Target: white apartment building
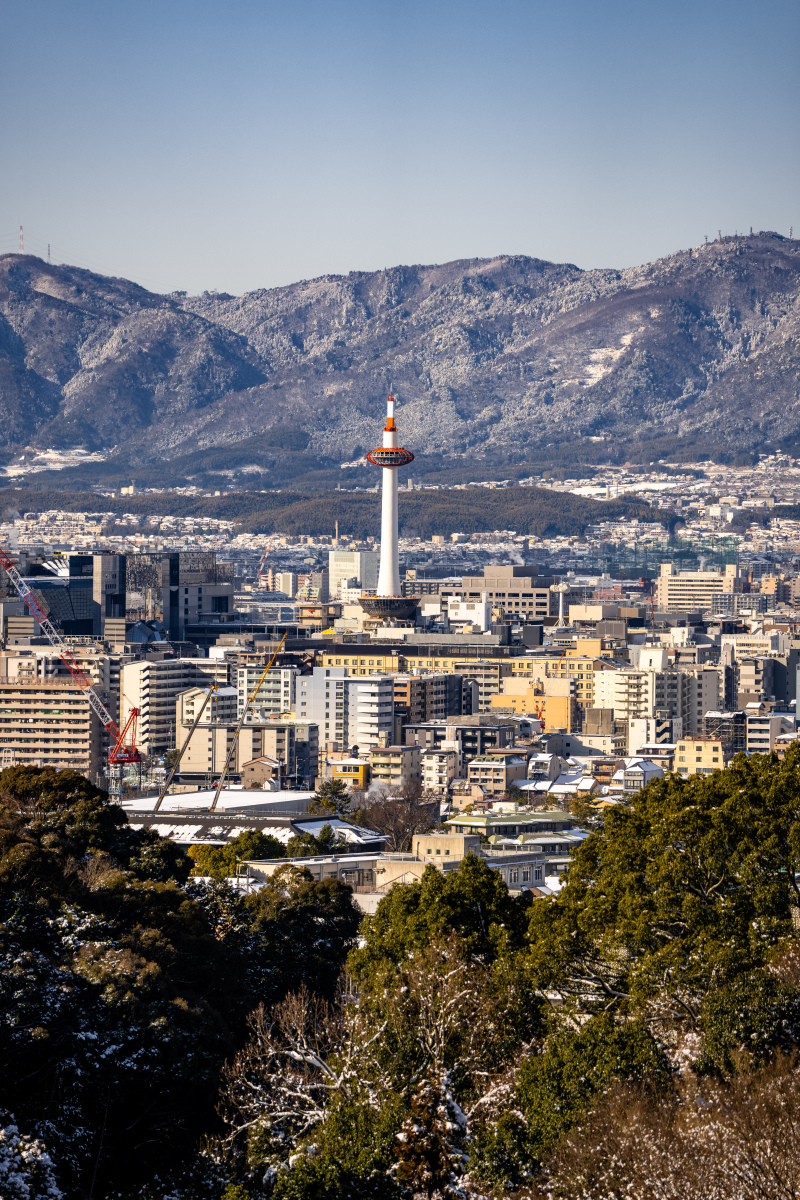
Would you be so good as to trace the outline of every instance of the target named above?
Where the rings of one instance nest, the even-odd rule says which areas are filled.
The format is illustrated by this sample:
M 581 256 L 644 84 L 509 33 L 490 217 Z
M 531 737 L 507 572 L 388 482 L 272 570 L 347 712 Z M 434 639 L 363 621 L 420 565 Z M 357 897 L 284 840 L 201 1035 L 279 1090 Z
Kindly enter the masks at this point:
M 331 598 L 337 598 L 341 584 L 347 585 L 349 580 L 355 580 L 359 590 L 371 591 L 377 588 L 379 561 L 378 551 L 354 551 L 332 550 L 329 554 L 329 593 Z
M 167 658 L 142 660 L 126 663 L 120 673 L 121 705 L 120 722 L 124 725 L 133 707 L 139 708 L 138 739 L 139 749 L 147 756 L 161 755 L 176 745 L 176 701 L 178 694 L 191 687 L 216 682 L 226 687 L 228 683 L 228 664 L 224 660 L 214 659 Z
M 489 598 L 488 592 L 482 592 L 480 600 L 466 600 L 460 597 L 449 597 L 445 602 L 447 606 L 447 616 L 451 626 L 458 626 L 470 628 L 477 628 L 481 633 L 491 629 L 492 615 L 492 603 Z
M 696 695 L 696 686 L 693 679 L 678 668 L 669 666 L 666 647 L 641 652 L 640 666 L 596 672 L 594 676 L 594 689 L 595 707 L 614 710 L 614 720 L 627 722 L 658 716 L 664 719 L 686 722 L 691 719 L 694 711 L 693 699 Z
M 746 710 L 746 752 L 767 754 L 772 752 L 775 748 L 777 739 L 783 734 L 794 733 L 796 726 L 796 718 L 787 714 L 774 714 L 767 711 L 763 711 L 758 707 L 754 707 L 751 711 Z
M 301 676 L 297 681 L 297 717 L 318 724 L 320 741 L 324 745 L 332 743 L 338 751 L 357 744 L 362 751 L 392 742 L 394 718 L 394 675 L 378 674 L 363 677 L 349 676 L 345 668 L 316 667 L 311 675 Z
M 296 681 L 300 675 L 300 670 L 296 667 L 271 668 L 268 672 L 255 697 L 248 715 L 248 721 L 261 719 L 270 715 L 293 711 L 296 703 Z M 264 668 L 257 665 L 241 664 L 236 668 L 236 683 L 238 694 L 238 711 L 240 715 L 243 710 L 246 700 L 258 683 Z
M 422 753 L 422 781 L 424 791 L 442 797 L 446 796 L 453 780 L 460 777 L 461 765 L 460 753 L 457 748 L 447 749 L 443 745 L 441 749 L 427 750 Z

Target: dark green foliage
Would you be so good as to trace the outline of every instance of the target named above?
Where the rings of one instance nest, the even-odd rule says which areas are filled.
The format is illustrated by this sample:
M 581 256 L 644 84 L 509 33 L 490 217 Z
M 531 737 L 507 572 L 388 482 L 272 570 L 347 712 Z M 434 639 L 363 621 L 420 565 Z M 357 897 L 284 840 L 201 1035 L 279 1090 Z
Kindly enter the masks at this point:
M 519 1187 L 531 1172 L 532 1160 L 527 1148 L 527 1127 L 525 1121 L 516 1112 L 506 1112 L 493 1124 L 478 1125 L 470 1144 L 470 1171 L 475 1177 L 499 1190 L 500 1194 L 511 1188 Z
M 498 873 L 490 869 L 485 860 L 468 854 L 456 870 L 443 874 L 429 866 L 419 883 L 391 890 L 380 903 L 374 917 L 365 920 L 362 930 L 364 944 L 350 956 L 351 969 L 358 975 L 368 973 L 371 968 L 387 962 L 399 963 L 416 949 L 425 949 L 435 938 L 456 931 L 467 955 L 477 961 L 492 962 L 509 947 L 519 947 L 522 943 L 527 914 L 521 903 L 510 895 Z
M 23 1128 L 44 1139 L 57 1164 L 59 1184 L 71 1197 L 86 1196 L 93 1174 L 98 1197 L 115 1188 L 142 1195 L 153 1175 L 180 1171 L 202 1135 L 212 1129 L 220 1068 L 243 1034 L 245 1015 L 263 998 L 272 1004 L 301 982 L 332 990 L 360 920 L 348 889 L 336 881 L 318 885 L 306 880 L 266 888 L 249 906 L 223 884 L 180 886 L 189 864 L 171 842 L 129 827 L 122 811 L 79 775 L 27 768 L 3 772 L 0 819 L 0 1109 L 12 1110 Z
M 323 781 L 318 787 L 314 797 L 309 805 L 308 813 L 336 816 L 346 819 L 351 815 L 352 801 L 351 794 L 342 780 L 333 779 Z
M 664 1054 L 643 1024 L 634 1022 L 617 1025 L 609 1013 L 591 1019 L 579 1032 L 560 1031 L 548 1039 L 543 1054 L 527 1059 L 518 1074 L 517 1098 L 527 1123 L 526 1145 L 531 1157 L 539 1159 L 589 1108 L 593 1100 L 614 1079 L 647 1082 L 658 1085 L 667 1081 L 669 1070 Z
M 724 988 L 710 994 L 705 1000 L 699 1022 L 703 1037 L 703 1045 L 698 1067 L 700 1071 L 714 1071 L 727 1075 L 743 1065 L 762 1066 L 777 1051 L 792 1053 L 800 1049 L 800 988 L 785 983 L 769 971 L 757 971 L 746 975 Z
M 333 854 L 341 851 L 345 848 L 345 844 L 337 840 L 332 828 L 328 823 L 320 829 L 318 836 L 306 831 L 293 835 L 289 840 L 286 847 L 286 854 L 291 858 L 308 857 Z
M 800 854 L 800 748 L 784 758 L 742 757 L 714 776 L 658 781 L 612 811 L 576 853 L 568 880 L 556 898 L 525 905 L 513 897 L 487 861 L 471 854 L 446 874 L 429 867 L 417 882 L 392 889 L 363 923 L 350 888 L 333 878 L 319 882 L 287 860 L 258 891 L 242 897 L 223 881 L 183 880 L 188 864 L 170 843 L 128 827 L 120 810 L 78 776 L 26 769 L 0 777 L 5 793 L 0 819 L 0 1102 L 55 1155 L 59 1183 L 71 1200 L 85 1200 L 96 1169 L 95 1198 L 202 1200 L 351 1200 L 517 1192 L 526 1196 L 547 1169 L 596 1126 L 591 1152 L 596 1157 L 613 1134 L 629 1144 L 628 1112 L 656 1137 L 660 1108 L 693 1120 L 699 1106 L 673 1100 L 689 1093 L 688 1046 L 703 1090 L 723 1098 L 800 1048 L 800 958 L 795 870 Z M 263 835 L 248 834 L 216 856 L 264 857 Z M 298 835 L 288 852 L 335 849 L 330 825 L 316 836 Z M 635 1180 L 622 1180 L 620 1194 L 644 1195 Z
M 313 1155 L 303 1155 L 293 1170 L 279 1173 L 274 1192 L 275 1200 L 305 1200 L 310 1197 L 320 1200 L 347 1200 L 351 1197 L 366 1200 L 393 1200 L 401 1195 L 399 1189 L 387 1174 L 392 1162 L 393 1143 L 405 1114 L 405 1106 L 399 1097 L 390 1095 L 385 1098 L 385 1103 L 377 1110 L 364 1103 L 343 1102 L 339 1097 L 333 1101 Z
M 59 809 L 73 809 L 78 802 L 99 803 L 106 795 L 81 774 L 73 770 L 60 770 L 19 765 L 0 770 L 0 796 L 6 795 L 12 798 L 18 810 L 28 812 L 49 812 Z
M 781 940 L 792 933 L 791 906 L 797 899 L 794 871 L 800 836 L 800 748 L 792 747 L 782 764 L 763 756 L 737 758 L 729 770 L 686 780 L 674 776 L 655 782 L 635 796 L 631 809 L 620 807 L 607 813 L 603 832 L 592 835 L 577 852 L 568 883 L 554 905 L 535 905 L 530 914 L 531 966 L 540 984 L 581 998 L 581 1004 L 648 1010 L 654 1018 L 696 1021 L 705 996 L 765 963 Z
M 207 845 L 194 845 L 189 848 L 188 857 L 194 863 L 191 874 L 198 876 L 208 876 L 218 880 L 233 877 L 236 871 L 237 863 L 249 860 L 282 858 L 286 856 L 286 849 L 282 842 L 270 835 L 264 834 L 259 831 L 245 831 L 223 847 Z
M 275 872 L 262 889 L 244 899 L 244 905 L 254 932 L 270 945 L 271 954 L 281 969 L 282 992 L 297 989 L 303 984 L 325 996 L 333 995 L 344 960 L 355 939 L 362 913 L 353 905 L 352 888 L 336 879 L 328 879 L 318 882 L 306 871 L 299 870 L 287 864 Z

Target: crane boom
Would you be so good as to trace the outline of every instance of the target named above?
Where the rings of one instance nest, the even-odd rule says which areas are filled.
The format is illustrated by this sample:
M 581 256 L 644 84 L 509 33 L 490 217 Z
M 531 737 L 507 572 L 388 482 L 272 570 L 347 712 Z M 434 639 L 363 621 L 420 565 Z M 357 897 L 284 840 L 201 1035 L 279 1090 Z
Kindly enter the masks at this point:
M 81 669 L 77 661 L 61 635 L 45 614 L 32 591 L 22 578 L 14 564 L 0 547 L 0 562 L 11 580 L 21 600 L 35 616 L 44 634 L 56 649 L 70 674 L 84 693 L 93 711 L 105 728 L 113 738 L 115 743 L 120 739 L 120 731 L 104 704 L 95 691 L 90 680 Z
M 214 812 L 236 747 L 244 723 L 249 709 L 262 685 L 267 674 L 275 660 L 288 634 L 284 633 L 283 637 L 272 655 L 255 687 L 246 700 L 229 748 L 224 767 L 217 785 L 214 797 L 209 811 Z
M 155 805 L 153 811 L 158 811 L 177 771 L 183 756 L 199 723 L 203 713 L 211 697 L 218 689 L 220 685 L 213 683 L 209 688 L 190 730 L 188 737 L 181 748 L 167 780 L 161 789 Z

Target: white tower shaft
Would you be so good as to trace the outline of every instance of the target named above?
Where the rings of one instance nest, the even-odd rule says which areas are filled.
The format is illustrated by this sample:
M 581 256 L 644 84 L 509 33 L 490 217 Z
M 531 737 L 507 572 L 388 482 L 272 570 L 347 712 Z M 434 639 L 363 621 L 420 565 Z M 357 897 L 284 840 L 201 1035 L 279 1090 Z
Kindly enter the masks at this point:
M 398 519 L 398 476 L 397 467 L 383 466 L 382 471 L 382 509 L 380 561 L 377 593 L 377 597 L 395 597 L 401 595 L 399 568 Z M 390 395 L 387 402 L 387 421 L 383 434 L 383 448 L 393 448 L 397 447 L 397 435 L 394 419 L 394 397 Z

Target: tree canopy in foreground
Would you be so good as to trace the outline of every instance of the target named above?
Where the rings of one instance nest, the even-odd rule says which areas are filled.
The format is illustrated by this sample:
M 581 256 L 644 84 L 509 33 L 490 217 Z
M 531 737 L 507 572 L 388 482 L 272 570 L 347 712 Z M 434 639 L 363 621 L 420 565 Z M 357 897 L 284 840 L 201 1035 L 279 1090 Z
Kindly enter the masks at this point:
M 288 860 L 259 892 L 242 899 L 223 882 L 187 878 L 188 864 L 168 842 L 128 829 L 118 811 L 87 782 L 26 768 L 0 774 L 0 896 L 4 969 L 0 982 L 4 1076 L 0 1106 L 10 1113 L 0 1134 L 0 1171 L 17 1172 L 32 1196 L 254 1200 L 492 1196 L 722 1200 L 792 1196 L 800 1189 L 797 1052 L 800 1047 L 800 911 L 796 873 L 800 848 L 800 749 L 785 757 L 742 757 L 714 776 L 658 780 L 619 808 L 578 848 L 566 886 L 548 900 L 512 896 L 485 859 L 471 855 L 445 876 L 429 866 L 418 883 L 394 888 L 360 924 L 350 890 L 332 879 L 317 883 Z

